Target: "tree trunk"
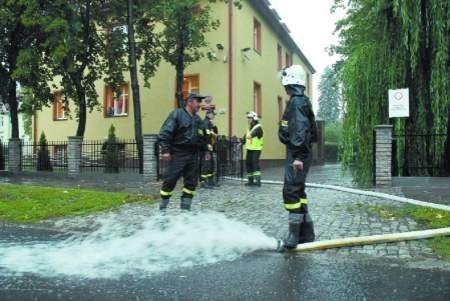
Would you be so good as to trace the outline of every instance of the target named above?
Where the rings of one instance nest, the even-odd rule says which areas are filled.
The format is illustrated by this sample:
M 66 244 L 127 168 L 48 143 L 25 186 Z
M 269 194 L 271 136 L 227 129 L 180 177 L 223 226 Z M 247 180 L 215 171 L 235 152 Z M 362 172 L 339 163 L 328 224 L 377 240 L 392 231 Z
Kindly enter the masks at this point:
M 87 111 L 86 106 L 86 97 L 84 87 L 82 86 L 81 79 L 77 79 L 76 82 L 76 90 L 78 101 L 78 110 L 79 108 L 78 117 L 78 125 L 76 133 L 76 136 L 81 137 L 83 137 L 85 132 L 86 122 L 86 115 Z
M 184 72 L 184 45 L 180 45 L 176 67 L 176 95 L 177 103 L 179 108 L 183 107 L 183 92 Z
M 446 175 L 450 176 L 450 104 L 448 107 L 447 132 L 445 146 L 444 162 L 444 166 Z
M 18 113 L 17 111 L 18 107 L 17 94 L 16 89 L 16 85 L 17 85 L 15 80 L 10 79 L 8 82 L 8 97 L 9 111 L 11 122 L 11 138 L 19 138 L 19 132 Z
M 143 144 L 142 131 L 141 108 L 137 69 L 136 53 L 135 44 L 134 34 L 133 5 L 133 0 L 128 0 L 128 31 L 129 53 L 130 76 L 131 80 L 132 94 L 133 103 L 134 117 L 135 141 L 136 139 L 138 153 L 139 163 L 139 171 L 142 175 L 143 171 Z
M 184 45 L 185 34 L 184 30 L 185 22 L 183 16 L 185 12 L 181 12 L 178 16 L 178 32 L 179 34 L 178 39 L 177 58 L 176 67 L 176 95 L 177 103 L 179 108 L 183 107 L 183 87 L 184 79 L 185 57 L 185 43 Z

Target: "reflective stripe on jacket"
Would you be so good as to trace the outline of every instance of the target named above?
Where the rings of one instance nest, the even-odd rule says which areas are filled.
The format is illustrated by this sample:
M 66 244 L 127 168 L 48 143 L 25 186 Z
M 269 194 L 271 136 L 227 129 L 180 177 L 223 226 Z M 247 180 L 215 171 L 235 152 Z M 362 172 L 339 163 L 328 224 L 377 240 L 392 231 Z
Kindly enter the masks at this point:
M 253 136 L 252 134 L 256 129 L 261 128 L 261 124 L 257 123 L 259 124 L 254 125 L 251 129 L 247 130 L 247 133 L 245 146 L 247 150 L 262 150 L 263 146 L 263 137 Z M 248 135 L 252 136 L 252 138 L 248 139 L 247 136 L 250 136 Z

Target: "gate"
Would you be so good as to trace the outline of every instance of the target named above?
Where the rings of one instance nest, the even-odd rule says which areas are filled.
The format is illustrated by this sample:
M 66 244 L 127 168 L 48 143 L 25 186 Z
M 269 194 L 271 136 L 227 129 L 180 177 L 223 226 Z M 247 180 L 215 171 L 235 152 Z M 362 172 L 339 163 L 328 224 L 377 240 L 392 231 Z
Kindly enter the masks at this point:
M 407 134 L 403 133 L 399 134 L 394 133 L 392 137 L 392 176 L 442 176 L 446 175 L 445 164 L 446 157 L 445 154 L 447 135 L 443 134 L 423 133 L 425 134 Z
M 218 136 L 216 140 L 214 159 L 215 173 L 217 180 L 222 179 L 227 176 L 243 178 L 244 169 L 243 150 L 243 145 L 239 138 L 235 137 L 229 138 L 225 136 Z M 158 143 L 155 143 L 155 155 L 157 158 L 157 180 L 162 180 L 164 173 L 168 166 L 168 162 L 162 161 L 159 155 L 160 151 Z M 199 178 L 201 167 L 199 164 Z M 201 162 L 200 157 L 201 153 L 199 153 L 199 162 Z

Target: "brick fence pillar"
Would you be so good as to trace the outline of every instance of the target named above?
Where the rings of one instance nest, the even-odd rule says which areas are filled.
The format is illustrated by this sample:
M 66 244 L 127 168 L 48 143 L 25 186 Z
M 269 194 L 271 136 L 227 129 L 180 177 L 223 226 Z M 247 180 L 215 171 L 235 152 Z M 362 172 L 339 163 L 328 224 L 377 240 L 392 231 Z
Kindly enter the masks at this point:
M 9 138 L 8 153 L 8 171 L 15 174 L 20 172 L 21 170 L 21 140 L 18 138 L 11 138 L 10 140 Z
M 157 163 L 158 158 L 155 153 L 155 148 L 157 140 L 157 134 L 144 134 L 143 137 L 143 175 L 144 179 L 149 180 L 157 180 Z
M 82 146 L 83 137 L 75 136 L 69 136 L 68 139 L 68 175 L 71 176 L 76 176 L 80 175 L 80 170 L 81 160 Z
M 379 125 L 375 127 L 375 186 L 392 186 L 392 134 L 393 125 Z

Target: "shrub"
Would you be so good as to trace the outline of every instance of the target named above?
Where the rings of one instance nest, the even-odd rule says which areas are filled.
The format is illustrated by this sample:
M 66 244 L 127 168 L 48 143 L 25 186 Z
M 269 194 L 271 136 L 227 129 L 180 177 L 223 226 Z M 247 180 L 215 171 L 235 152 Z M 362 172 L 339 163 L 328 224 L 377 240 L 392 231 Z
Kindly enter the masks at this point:
M 118 146 L 115 134 L 115 128 L 112 124 L 109 130 L 108 137 L 108 138 L 106 142 L 105 142 L 103 146 L 105 159 L 105 173 L 118 173 L 119 171 L 119 153 Z
M 40 137 L 38 154 L 37 163 L 37 170 L 40 171 L 52 171 L 52 168 L 50 160 L 50 156 L 48 148 L 48 143 L 45 136 L 44 132 L 42 132 Z

